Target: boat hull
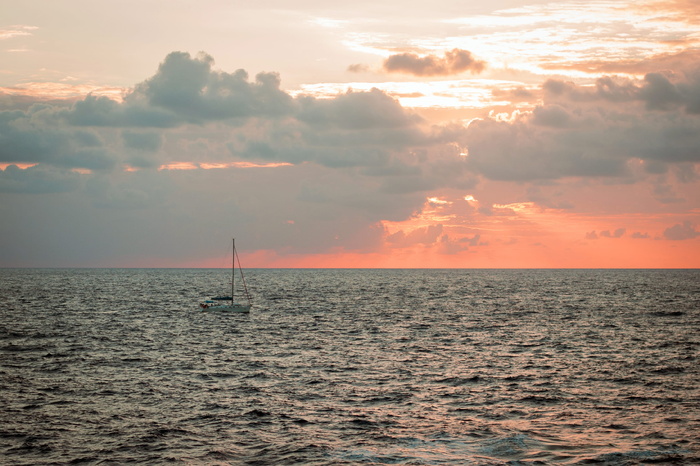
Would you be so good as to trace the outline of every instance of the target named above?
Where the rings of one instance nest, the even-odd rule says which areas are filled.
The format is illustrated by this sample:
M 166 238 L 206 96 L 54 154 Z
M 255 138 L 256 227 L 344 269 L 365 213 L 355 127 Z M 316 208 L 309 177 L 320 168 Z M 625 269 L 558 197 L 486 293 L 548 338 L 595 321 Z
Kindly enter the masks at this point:
M 251 308 L 251 304 L 240 304 L 236 303 L 231 305 L 232 304 L 206 304 L 200 305 L 203 311 L 210 312 L 235 313 L 249 313 Z

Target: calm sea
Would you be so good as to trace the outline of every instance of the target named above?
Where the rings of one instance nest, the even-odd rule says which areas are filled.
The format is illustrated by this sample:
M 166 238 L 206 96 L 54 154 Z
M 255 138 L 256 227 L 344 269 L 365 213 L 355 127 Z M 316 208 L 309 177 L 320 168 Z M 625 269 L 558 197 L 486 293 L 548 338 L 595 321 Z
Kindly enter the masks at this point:
M 199 311 L 198 299 L 227 289 L 228 271 L 214 269 L 1 269 L 0 274 L 0 463 L 16 465 L 59 464 L 291 464 L 328 465 L 356 464 L 515 465 L 546 464 L 700 464 L 700 270 L 247 270 L 246 276 L 255 306 L 249 315 L 222 315 Z

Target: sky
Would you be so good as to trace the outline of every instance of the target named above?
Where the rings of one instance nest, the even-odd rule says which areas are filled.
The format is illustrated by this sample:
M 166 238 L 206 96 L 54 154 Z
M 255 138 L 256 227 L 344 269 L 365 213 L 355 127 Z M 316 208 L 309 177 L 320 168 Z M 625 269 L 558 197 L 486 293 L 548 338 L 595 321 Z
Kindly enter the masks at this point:
M 700 3 L 696 0 L 589 0 L 389 1 L 175 0 L 6 0 L 0 16 L 0 267 L 226 267 L 233 236 L 244 267 L 527 268 L 700 268 Z

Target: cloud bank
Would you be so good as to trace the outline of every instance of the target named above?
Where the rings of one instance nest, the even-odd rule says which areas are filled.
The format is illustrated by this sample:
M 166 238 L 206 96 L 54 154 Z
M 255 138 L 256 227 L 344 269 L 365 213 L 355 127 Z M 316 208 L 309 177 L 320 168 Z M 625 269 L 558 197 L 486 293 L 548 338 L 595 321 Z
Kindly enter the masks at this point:
M 112 264 L 115 258 L 99 252 L 108 240 L 119 243 L 135 257 L 172 258 L 174 244 L 192 244 L 204 229 L 226 236 L 236 229 L 252 249 L 271 250 L 278 254 L 319 254 L 340 251 L 373 252 L 385 245 L 393 250 L 433 247 L 441 254 L 454 255 L 491 244 L 482 233 L 468 225 L 478 216 L 505 217 L 496 200 L 477 209 L 456 203 L 448 215 L 427 212 L 426 196 L 437 191 L 460 197 L 484 183 L 553 184 L 572 178 L 630 185 L 646 177 L 663 177 L 655 191 L 661 203 L 680 205 L 689 201 L 673 191 L 668 180 L 687 185 L 697 184 L 700 159 L 700 77 L 698 63 L 671 73 L 653 72 L 638 80 L 607 75 L 589 86 L 552 78 L 536 89 L 514 89 L 513 102 L 543 98 L 530 109 L 435 125 L 379 89 L 343 92 L 326 99 L 283 91 L 279 74 L 264 71 L 252 79 L 245 70 L 227 72 L 215 69 L 210 55 L 173 52 L 161 63 L 154 75 L 138 84 L 119 100 L 90 95 L 73 102 L 14 103 L 11 98 L 0 100 L 0 165 L 0 193 L 7 200 L 2 215 L 13 220 L 0 227 L 4 239 L 21 247 L 3 253 L 0 263 L 15 264 L 37 239 L 34 233 L 49 228 L 80 242 L 84 249 L 61 249 L 62 259 L 76 265 L 90 257 Z M 480 72 L 484 67 L 466 51 L 455 49 L 442 58 L 401 55 L 387 59 L 388 68 L 422 75 L 444 75 L 465 71 Z M 674 221 L 662 227 L 657 236 L 671 241 L 696 239 L 695 223 Z M 649 239 L 631 227 L 589 233 L 586 238 Z M 170 231 L 168 241 L 148 241 L 129 230 L 136 224 L 149 231 Z M 405 222 L 419 218 L 416 228 L 387 230 L 386 222 Z M 177 167 L 223 166 L 218 170 L 173 170 Z M 520 210 L 511 208 L 507 216 L 516 217 Z M 47 202 L 34 202 L 43 195 Z

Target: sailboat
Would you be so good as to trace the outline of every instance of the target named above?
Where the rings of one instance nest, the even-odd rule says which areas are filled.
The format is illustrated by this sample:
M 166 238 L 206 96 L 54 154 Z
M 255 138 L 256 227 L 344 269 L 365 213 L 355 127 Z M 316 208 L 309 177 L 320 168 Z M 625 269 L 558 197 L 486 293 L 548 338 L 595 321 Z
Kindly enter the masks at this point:
M 231 284 L 231 295 L 214 297 L 206 300 L 200 303 L 200 308 L 204 311 L 212 311 L 234 313 L 249 313 L 252 306 L 251 298 L 247 288 L 239 258 L 238 257 L 235 245 L 235 237 L 232 241 L 233 248 L 232 257 Z M 236 263 L 238 266 L 245 296 L 247 302 L 235 302 L 235 279 Z

